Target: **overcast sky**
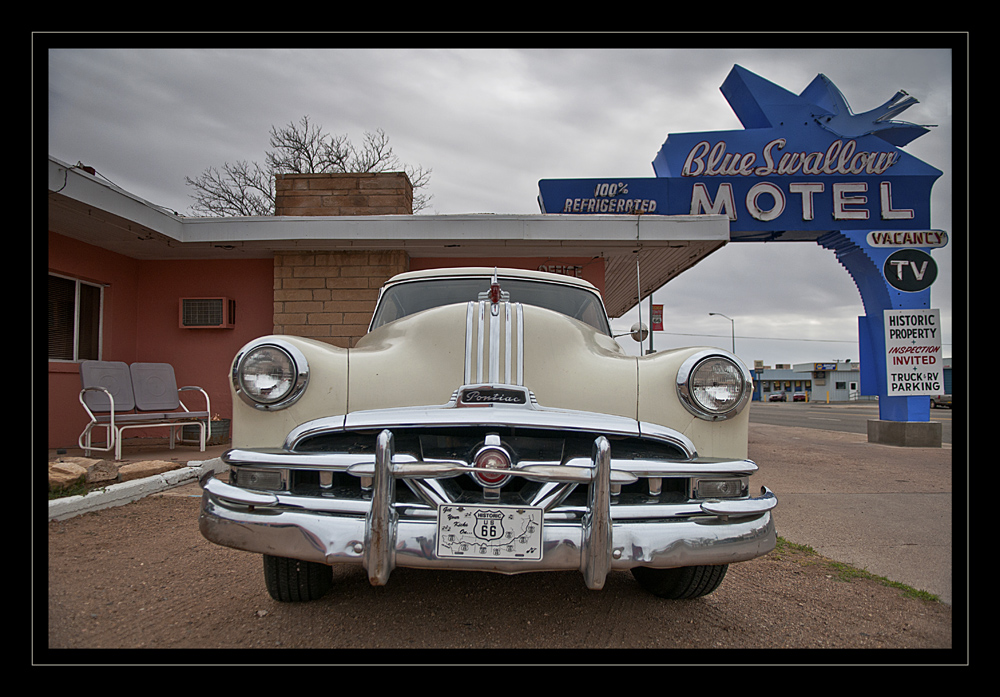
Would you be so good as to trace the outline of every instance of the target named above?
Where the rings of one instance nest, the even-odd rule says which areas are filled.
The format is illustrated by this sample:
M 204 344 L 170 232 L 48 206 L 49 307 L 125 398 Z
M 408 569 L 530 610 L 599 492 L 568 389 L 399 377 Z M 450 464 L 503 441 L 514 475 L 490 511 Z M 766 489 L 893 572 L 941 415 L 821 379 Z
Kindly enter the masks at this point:
M 192 199 L 183 179 L 236 160 L 264 161 L 270 127 L 309 117 L 312 123 L 360 143 L 364 132 L 383 128 L 401 162 L 434 170 L 427 191 L 434 196 L 426 213 L 536 214 L 539 179 L 654 176 L 651 163 L 669 133 L 742 129 L 719 88 L 735 63 L 797 94 L 820 72 L 830 77 L 856 114 L 880 105 L 901 88 L 920 101 L 896 119 L 936 127 L 903 150 L 944 172 L 932 189 L 932 227 L 952 232 L 952 60 L 966 60 L 946 49 L 509 49 L 53 49 L 48 52 L 48 84 L 48 154 L 70 164 L 84 163 L 115 184 L 155 204 L 189 215 Z M 721 313 L 735 320 L 736 352 L 750 365 L 858 359 L 857 317 L 864 313 L 859 292 L 832 252 L 808 242 L 729 244 L 655 293 L 654 302 L 664 304 L 665 333 L 654 336 L 655 349 L 700 344 L 731 348 L 731 323 L 708 313 Z M 952 246 L 932 252 L 940 273 L 931 290 L 931 306 L 942 311 L 944 356 L 952 356 Z M 627 328 L 636 317 L 634 311 L 614 324 Z

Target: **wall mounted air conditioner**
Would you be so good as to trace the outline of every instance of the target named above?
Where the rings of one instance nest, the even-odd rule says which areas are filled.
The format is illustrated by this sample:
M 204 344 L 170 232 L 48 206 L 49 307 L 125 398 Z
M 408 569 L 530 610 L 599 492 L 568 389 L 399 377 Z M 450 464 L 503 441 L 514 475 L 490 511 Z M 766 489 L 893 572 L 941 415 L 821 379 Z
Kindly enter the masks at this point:
M 235 325 L 235 300 L 224 297 L 190 297 L 179 299 L 179 328 L 213 328 L 232 329 Z

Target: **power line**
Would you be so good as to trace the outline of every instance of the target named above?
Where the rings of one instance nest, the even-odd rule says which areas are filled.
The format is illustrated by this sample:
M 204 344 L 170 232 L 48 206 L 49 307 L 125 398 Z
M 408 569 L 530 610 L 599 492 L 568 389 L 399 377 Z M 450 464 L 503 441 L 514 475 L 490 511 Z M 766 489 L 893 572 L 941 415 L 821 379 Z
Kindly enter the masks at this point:
M 746 339 L 776 341 L 805 341 L 829 343 L 848 343 L 857 344 L 857 340 L 852 341 L 842 340 L 806 339 L 763 337 L 757 337 L 736 335 L 736 339 Z M 666 332 L 656 332 L 661 334 L 677 336 L 689 336 L 719 338 L 732 338 L 721 335 L 688 333 Z
M 823 339 L 791 338 L 765 337 L 757 337 L 736 335 L 735 339 L 741 339 L 771 341 L 792 341 L 828 343 L 839 343 L 858 344 L 858 341 Z M 729 336 L 709 334 L 685 333 L 657 331 L 656 334 L 679 336 L 706 337 L 713 338 L 728 339 L 733 338 Z M 951 345 L 951 342 L 942 342 L 942 345 Z

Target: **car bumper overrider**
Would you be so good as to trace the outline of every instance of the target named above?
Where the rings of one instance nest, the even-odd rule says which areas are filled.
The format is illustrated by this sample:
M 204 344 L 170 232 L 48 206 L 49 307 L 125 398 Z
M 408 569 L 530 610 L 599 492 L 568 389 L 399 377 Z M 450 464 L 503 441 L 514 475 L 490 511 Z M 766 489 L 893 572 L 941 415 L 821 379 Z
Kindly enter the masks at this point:
M 448 407 L 403 409 L 358 413 L 306 423 L 291 433 L 282 449 L 234 449 L 223 455 L 239 483 L 241 469 L 272 474 L 277 484 L 273 491 L 233 485 L 206 474 L 199 523 L 202 534 L 212 542 L 246 551 L 329 564 L 352 563 L 364 566 L 373 585 L 383 585 L 395 567 L 492 571 L 505 573 L 579 569 L 588 588 L 601 589 L 609 570 L 645 566 L 657 568 L 725 564 L 753 559 L 775 548 L 776 537 L 771 511 L 778 501 L 764 486 L 757 497 L 699 498 L 690 485 L 701 478 L 746 478 L 758 469 L 752 461 L 699 458 L 689 440 L 670 429 L 613 416 L 497 404 L 477 409 L 458 409 L 454 398 Z M 510 468 L 511 479 L 530 483 L 530 494 L 450 488 L 442 483 L 481 471 L 460 458 L 429 457 L 418 449 L 397 447 L 397 441 L 411 441 L 413 432 L 434 433 L 458 433 L 470 429 L 497 431 L 504 440 L 509 433 L 568 434 L 577 442 L 591 443 L 591 454 L 550 460 L 519 457 Z M 541 524 L 526 526 L 534 535 L 516 556 L 501 538 L 481 542 L 479 556 L 462 557 L 457 544 L 442 555 L 443 534 L 438 515 L 466 510 L 485 519 L 501 510 L 536 511 Z M 308 450 L 308 441 L 350 434 L 373 445 L 363 452 Z M 308 473 L 320 484 L 305 493 L 291 490 L 298 473 Z M 648 444 L 677 454 L 671 458 L 651 457 L 642 448 Z M 355 493 L 333 483 L 335 477 L 358 482 Z

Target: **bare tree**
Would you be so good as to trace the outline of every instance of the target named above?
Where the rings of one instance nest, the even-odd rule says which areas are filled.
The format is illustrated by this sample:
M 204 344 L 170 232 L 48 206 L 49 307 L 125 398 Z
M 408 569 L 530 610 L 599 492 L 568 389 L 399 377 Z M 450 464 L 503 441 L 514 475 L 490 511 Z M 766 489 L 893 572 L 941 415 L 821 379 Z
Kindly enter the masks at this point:
M 432 196 L 422 192 L 429 182 L 432 171 L 401 164 L 389 143 L 389 139 L 382 129 L 365 133 L 363 143 L 356 147 L 346 135 L 335 136 L 310 123 L 308 116 L 303 116 L 297 124 L 292 122 L 281 128 L 272 126 L 269 139 L 270 149 L 265 155 L 265 165 L 243 161 L 224 164 L 221 171 L 211 166 L 195 179 L 185 177 L 185 183 L 193 189 L 191 210 L 195 213 L 210 216 L 266 216 L 274 214 L 275 204 L 274 182 L 276 174 L 299 173 L 405 171 L 413 187 L 413 209 L 415 213 L 427 207 Z

